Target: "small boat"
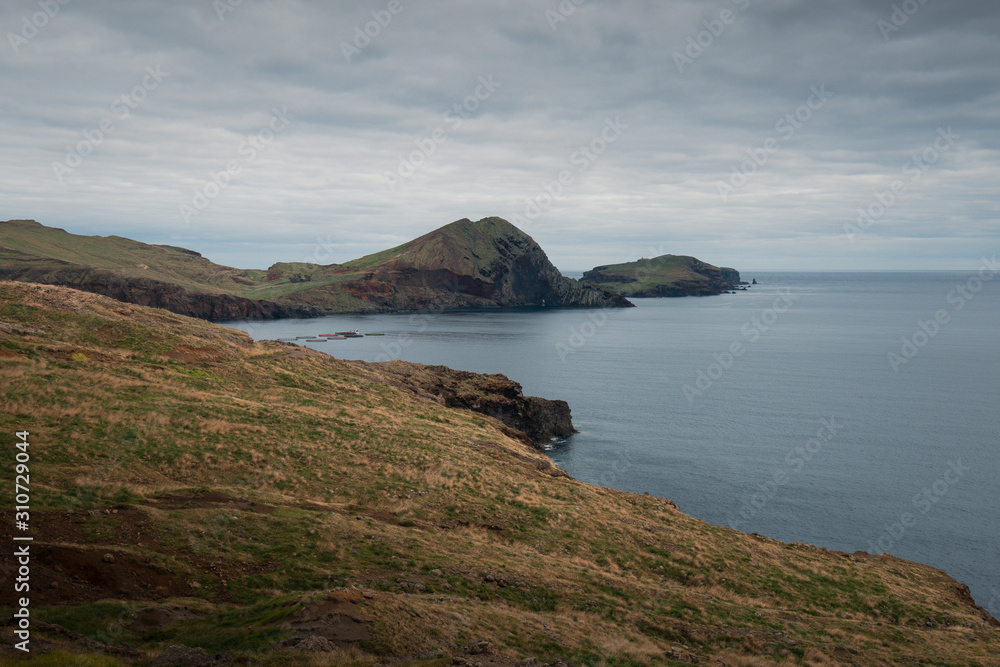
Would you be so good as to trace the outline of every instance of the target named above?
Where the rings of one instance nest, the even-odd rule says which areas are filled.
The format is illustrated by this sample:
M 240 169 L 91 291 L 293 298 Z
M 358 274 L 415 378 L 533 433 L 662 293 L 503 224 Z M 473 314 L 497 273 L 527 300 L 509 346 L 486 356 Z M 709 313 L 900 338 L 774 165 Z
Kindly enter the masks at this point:
M 367 332 L 363 335 L 368 336 L 383 336 L 386 334 L 379 332 L 371 332 L 369 333 Z

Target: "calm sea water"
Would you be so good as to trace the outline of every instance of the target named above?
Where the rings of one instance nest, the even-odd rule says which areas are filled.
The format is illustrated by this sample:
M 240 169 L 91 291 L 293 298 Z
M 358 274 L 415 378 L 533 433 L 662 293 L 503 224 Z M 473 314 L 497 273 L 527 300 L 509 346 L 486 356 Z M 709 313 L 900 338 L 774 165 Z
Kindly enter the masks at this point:
M 351 329 L 385 332 L 386 336 L 306 344 L 342 358 L 376 361 L 395 358 L 474 371 L 504 373 L 522 384 L 526 394 L 568 400 L 580 433 L 549 447 L 554 462 L 582 481 L 671 498 L 689 515 L 749 532 L 846 551 L 886 552 L 941 568 L 971 588 L 976 601 L 1000 618 L 1000 458 L 998 454 L 1000 331 L 1000 275 L 981 281 L 975 273 L 759 273 L 744 274 L 761 282 L 746 292 L 702 298 L 636 300 L 637 308 L 616 310 L 548 310 L 325 317 L 321 319 L 226 323 L 260 338 L 283 338 Z

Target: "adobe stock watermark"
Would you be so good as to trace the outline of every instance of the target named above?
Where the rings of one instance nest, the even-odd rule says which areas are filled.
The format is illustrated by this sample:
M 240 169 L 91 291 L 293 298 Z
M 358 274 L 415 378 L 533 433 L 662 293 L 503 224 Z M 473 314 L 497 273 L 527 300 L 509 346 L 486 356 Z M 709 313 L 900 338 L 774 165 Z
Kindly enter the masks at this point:
M 900 30 L 919 10 L 929 0 L 904 0 L 901 4 L 892 4 L 890 14 L 888 20 L 880 18 L 876 22 L 876 26 L 882 34 L 884 41 L 888 42 L 891 34 Z
M 608 321 L 607 316 L 603 310 L 596 313 L 588 313 L 586 320 L 579 327 L 575 326 L 569 327 L 569 334 L 566 342 L 558 341 L 554 347 L 561 361 L 565 365 L 568 356 L 575 353 L 584 347 Z
M 940 160 L 944 153 L 948 152 L 961 136 L 948 129 L 938 128 L 935 140 L 921 152 L 912 155 L 902 166 L 902 174 L 907 179 L 901 178 L 894 180 L 886 190 L 876 191 L 868 207 L 858 208 L 856 224 L 844 223 L 843 231 L 852 245 L 872 226 L 883 217 L 886 213 L 908 189 L 910 185 L 919 181 L 926 172 Z
M 335 263 L 333 260 L 334 257 L 333 250 L 339 247 L 332 234 L 327 234 L 326 240 L 317 236 L 316 241 L 312 254 L 303 259 L 303 263 L 309 263 L 321 265 L 326 265 Z
M 66 178 L 77 168 L 118 128 L 117 123 L 124 121 L 146 100 L 151 92 L 157 89 L 170 74 L 161 70 L 159 65 L 146 67 L 144 76 L 141 81 L 127 93 L 119 96 L 110 104 L 110 114 L 101 119 L 94 128 L 82 131 L 83 138 L 75 144 L 66 145 L 66 155 L 62 161 L 53 161 L 51 165 L 54 174 L 60 185 L 64 184 Z
M 267 125 L 249 136 L 236 148 L 240 159 L 232 159 L 227 162 L 224 169 L 209 173 L 209 179 L 195 189 L 190 203 L 180 203 L 179 212 L 185 223 L 190 224 L 193 218 L 201 213 L 228 188 L 234 177 L 239 175 L 247 165 L 255 161 L 259 154 L 282 133 L 286 130 L 294 116 L 286 108 L 271 110 L 271 117 Z
M 698 370 L 694 385 L 686 384 L 682 387 L 682 392 L 689 404 L 693 404 L 696 397 L 704 395 L 719 380 L 724 376 L 749 349 L 743 341 L 738 340 L 731 343 L 725 351 L 713 353 L 714 361 L 705 368 Z M 776 324 L 781 315 L 787 312 L 799 297 L 787 290 L 777 293 L 771 307 L 763 310 L 759 315 L 755 315 L 747 322 L 739 330 L 749 344 L 755 343 Z
M 897 374 L 900 367 L 910 363 L 917 355 L 940 331 L 942 327 L 950 323 L 953 313 L 960 312 L 984 287 L 986 283 L 992 281 L 1000 270 L 995 254 L 991 259 L 984 258 L 977 272 L 948 292 L 944 300 L 952 306 L 951 312 L 943 308 L 938 310 L 926 320 L 917 320 L 917 328 L 911 335 L 903 337 L 899 352 L 891 351 L 887 354 L 888 364 Z
M 728 202 L 730 196 L 748 183 L 750 178 L 766 165 L 772 156 L 779 152 L 783 143 L 791 140 L 802 127 L 813 118 L 814 113 L 821 109 L 832 96 L 823 83 L 818 89 L 815 85 L 810 87 L 810 94 L 805 103 L 797 107 L 793 112 L 787 113 L 775 123 L 774 129 L 779 135 L 767 138 L 760 147 L 746 149 L 747 159 L 738 165 L 732 165 L 729 183 L 717 181 L 717 190 L 723 202 Z
M 460 287 L 455 278 L 449 278 L 443 286 L 447 297 L 437 296 L 426 306 L 411 314 L 408 321 L 417 334 L 425 332 L 429 327 L 432 315 L 441 313 L 456 305 L 458 301 L 457 295 L 461 293 Z M 414 343 L 414 333 L 407 332 L 390 341 L 383 342 L 380 346 L 381 352 L 376 358 L 375 362 L 384 362 L 396 360 L 401 358 L 404 350 Z
M 570 169 L 562 169 L 553 180 L 544 182 L 540 186 L 540 192 L 533 197 L 526 197 L 524 210 L 507 217 L 515 226 L 525 229 L 556 201 L 560 199 L 566 187 L 573 185 L 579 175 L 587 171 L 607 150 L 610 146 L 618 140 L 629 126 L 621 121 L 620 116 L 613 118 L 606 118 L 604 126 L 594 138 L 574 151 L 569 158 Z
M 565 365 L 569 356 L 581 350 L 595 337 L 598 332 L 608 321 L 608 317 L 603 309 L 595 313 L 588 313 L 586 319 L 578 326 L 569 326 L 566 341 L 560 341 L 555 344 L 555 350 L 561 362 Z M 665 254 L 664 245 L 657 248 L 650 246 L 647 251 L 654 257 L 655 261 L 642 265 L 635 273 L 635 282 L 641 283 L 649 278 L 657 264 L 662 262 L 661 256 Z
M 919 518 L 925 515 L 946 496 L 958 481 L 967 473 L 972 471 L 972 467 L 963 465 L 961 459 L 949 461 L 948 466 L 941 478 L 919 491 L 912 499 L 913 512 L 903 512 L 895 522 L 885 524 L 883 533 L 876 540 L 869 543 L 866 551 L 871 554 L 886 553 L 902 540 L 908 529 L 916 525 Z
M 394 18 L 404 10 L 401 0 L 389 0 L 385 8 L 380 10 L 370 10 L 372 20 L 355 26 L 352 42 L 341 41 L 340 47 L 347 63 L 351 63 L 353 58 L 359 55 L 390 25 Z
M 1000 615 L 1000 587 L 995 586 L 990 589 L 991 596 L 988 602 L 983 606 L 988 612 L 996 618 Z
M 212 5 L 216 12 L 219 22 L 224 22 L 228 13 L 232 13 L 243 4 L 244 0 L 213 0 Z
M 627 447 L 617 451 L 616 459 L 610 466 L 610 470 L 607 470 L 600 475 L 599 480 L 601 485 L 612 489 L 619 480 L 619 476 L 628 472 L 632 467 L 630 451 Z
M 584 4 L 587 0 L 561 0 L 557 7 L 557 11 L 550 10 L 546 10 L 545 17 L 552 31 L 556 31 L 559 25 L 567 21 L 577 10 L 577 8 Z
M 684 68 L 691 65 L 715 44 L 716 40 L 723 35 L 727 28 L 734 23 L 739 13 L 750 7 L 750 0 L 730 0 L 736 7 L 736 11 L 726 8 L 720 10 L 716 18 L 703 20 L 702 24 L 705 29 L 687 37 L 687 44 L 683 52 L 674 51 L 672 56 L 679 73 L 684 74 Z
M 15 55 L 19 54 L 20 50 L 55 18 L 60 12 L 62 7 L 68 5 L 72 0 L 39 0 L 37 4 L 40 10 L 30 15 L 21 16 L 21 29 L 18 33 L 8 32 L 7 36 Z
M 763 510 L 772 498 L 778 495 L 779 490 L 793 479 L 795 473 L 800 472 L 804 467 L 821 453 L 824 447 L 843 429 L 843 425 L 837 424 L 834 417 L 819 419 L 820 425 L 814 437 L 807 439 L 805 443 L 791 448 L 784 457 L 785 467 L 777 469 L 771 477 L 756 487 L 759 491 L 743 501 L 738 513 L 739 519 L 730 515 L 728 526 L 740 531 L 740 524 L 751 519 Z
M 383 177 L 389 189 L 394 192 L 401 183 L 415 174 L 438 149 L 439 145 L 447 141 L 449 132 L 459 129 L 481 106 L 483 102 L 487 101 L 502 84 L 494 79 L 494 75 L 491 73 L 486 76 L 480 76 L 473 92 L 462 100 L 453 104 L 443 115 L 444 125 L 437 127 L 427 136 L 414 140 L 415 149 L 405 156 L 399 156 L 399 162 L 394 172 L 384 171 Z

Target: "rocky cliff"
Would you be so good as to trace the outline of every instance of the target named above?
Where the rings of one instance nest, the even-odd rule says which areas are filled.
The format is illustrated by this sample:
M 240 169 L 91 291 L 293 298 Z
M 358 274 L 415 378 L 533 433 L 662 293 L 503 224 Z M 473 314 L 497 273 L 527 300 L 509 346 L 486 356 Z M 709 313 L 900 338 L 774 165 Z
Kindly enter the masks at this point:
M 583 284 L 562 276 L 533 239 L 500 217 L 477 221 L 459 220 L 395 248 L 339 265 L 278 263 L 266 271 L 237 269 L 213 264 L 196 252 L 170 246 L 148 245 L 120 237 L 79 236 L 32 221 L 0 222 L 0 278 L 66 286 L 101 294 L 132 303 L 156 306 L 182 314 L 211 319 L 303 317 L 342 312 L 379 312 L 518 307 L 632 307 L 624 296 L 597 286 Z
M 349 362 L 362 373 L 383 382 L 409 390 L 418 395 L 430 398 L 447 407 L 471 410 L 491 417 L 526 436 L 533 446 L 543 445 L 558 437 L 566 437 L 576 432 L 572 423 L 569 405 L 564 401 L 523 395 L 521 385 L 501 374 L 481 374 L 451 369 L 441 365 L 427 365 L 398 361 L 377 363 Z
M 433 307 L 442 309 L 472 307 L 487 308 L 529 306 L 548 307 L 631 307 L 631 303 L 618 294 L 564 277 L 551 263 L 539 245 L 529 236 L 505 220 L 494 217 L 475 222 L 465 219 L 454 222 L 396 248 L 355 260 L 339 267 L 340 271 L 363 271 L 364 275 L 347 286 L 361 298 L 388 308 Z
M 266 300 L 254 300 L 227 293 L 197 292 L 174 284 L 142 277 L 127 276 L 115 271 L 68 266 L 54 271 L 29 268 L 14 269 L 0 264 L 0 279 L 34 283 L 60 285 L 110 297 L 123 302 L 166 309 L 175 313 L 208 320 L 269 319 L 292 317 L 312 317 L 321 314 L 317 308 L 296 304 L 281 304 Z
M 748 284 L 741 279 L 739 271 L 735 269 L 727 267 L 720 267 L 721 276 L 723 280 L 731 286 Z
M 741 283 L 739 272 L 731 268 L 720 268 L 689 256 L 664 255 L 659 257 L 612 265 L 599 266 L 585 273 L 581 279 L 583 283 L 615 291 L 627 297 L 671 297 L 716 295 L 727 291 Z

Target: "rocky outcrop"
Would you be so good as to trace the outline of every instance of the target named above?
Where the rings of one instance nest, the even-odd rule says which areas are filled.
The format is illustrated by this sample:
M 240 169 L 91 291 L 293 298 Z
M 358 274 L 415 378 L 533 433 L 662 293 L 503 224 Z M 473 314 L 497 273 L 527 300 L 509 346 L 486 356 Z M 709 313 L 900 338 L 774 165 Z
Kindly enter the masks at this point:
M 722 275 L 722 279 L 731 286 L 748 284 L 746 282 L 741 280 L 739 271 L 735 269 L 726 267 L 719 267 Z
M 401 361 L 370 363 L 357 361 L 348 363 L 376 379 L 401 387 L 449 407 L 467 409 L 492 417 L 524 435 L 535 445 L 545 444 L 556 438 L 568 436 L 576 432 L 572 424 L 570 406 L 564 401 L 524 396 L 521 385 L 501 374 L 482 374 L 455 370 L 439 365 L 425 365 Z
M 405 302 L 430 298 L 444 307 L 633 307 L 623 295 L 564 277 L 551 263 L 542 249 L 531 237 L 505 220 L 494 217 L 476 221 L 463 219 L 442 227 L 399 247 L 376 263 L 365 258 L 344 264 L 345 270 L 370 267 L 366 275 L 352 284 L 354 290 L 362 290 L 367 282 L 374 297 L 384 300 L 402 296 Z
M 614 290 L 626 296 L 640 298 L 698 296 L 716 295 L 730 290 L 740 282 L 739 272 L 734 269 L 717 267 L 692 257 L 686 256 L 663 255 L 659 257 L 621 264 L 600 266 L 584 273 L 581 281 L 588 285 Z

